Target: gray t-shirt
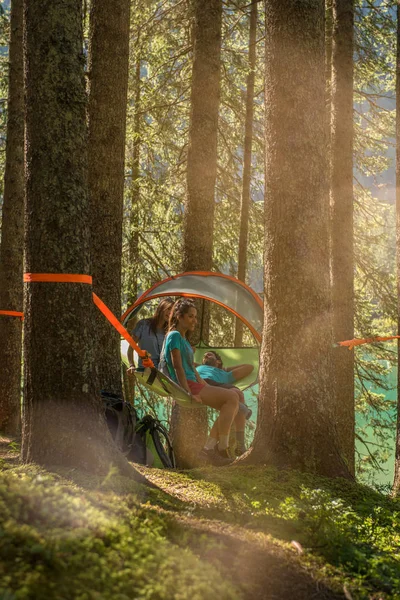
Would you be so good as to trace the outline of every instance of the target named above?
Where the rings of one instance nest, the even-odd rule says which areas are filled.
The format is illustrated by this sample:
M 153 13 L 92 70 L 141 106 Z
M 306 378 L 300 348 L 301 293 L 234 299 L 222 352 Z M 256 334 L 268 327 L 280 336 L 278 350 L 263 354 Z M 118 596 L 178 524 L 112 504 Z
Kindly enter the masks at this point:
M 142 350 L 146 350 L 151 356 L 155 367 L 158 368 L 159 362 L 165 336 L 165 333 L 163 329 L 158 329 L 156 335 L 150 328 L 151 319 L 141 319 L 136 325 L 133 331 L 133 334 L 138 340 L 139 345 Z M 139 368 L 143 367 L 141 358 L 139 356 L 138 366 Z

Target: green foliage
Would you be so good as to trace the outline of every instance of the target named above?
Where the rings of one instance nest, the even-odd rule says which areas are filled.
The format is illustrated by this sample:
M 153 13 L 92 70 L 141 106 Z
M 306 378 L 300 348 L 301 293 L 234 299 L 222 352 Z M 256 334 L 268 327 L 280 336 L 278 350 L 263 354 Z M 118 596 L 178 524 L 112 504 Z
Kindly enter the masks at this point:
M 369 488 L 338 479 L 329 480 L 297 472 L 276 470 L 256 467 L 239 467 L 235 469 L 221 469 L 205 474 L 206 484 L 213 487 L 215 501 L 231 521 L 244 524 L 253 530 L 267 532 L 276 538 L 287 541 L 295 540 L 303 546 L 305 560 L 319 557 L 323 559 L 324 569 L 329 565 L 335 569 L 329 573 L 334 574 L 351 589 L 353 599 L 382 598 L 400 599 L 400 555 L 398 551 L 400 540 L 400 502 L 373 491 Z M 203 489 L 203 483 L 196 480 L 196 484 Z M 197 478 L 197 473 L 186 476 Z
M 191 75 L 193 43 L 192 36 L 192 15 L 187 3 L 168 0 L 160 5 L 155 0 L 141 1 L 133 10 L 131 70 L 127 140 L 126 216 L 124 265 L 125 297 L 129 297 L 129 270 L 135 270 L 138 293 L 169 273 L 181 271 L 181 247 L 182 221 L 186 190 L 186 164 L 189 124 Z M 224 3 L 223 14 L 222 72 L 218 153 L 219 157 L 216 193 L 216 211 L 214 229 L 214 268 L 235 275 L 237 270 L 238 235 L 244 136 L 245 90 L 248 67 L 249 9 L 248 3 L 241 1 Z M 263 227 L 262 222 L 262 173 L 264 164 L 262 134 L 263 15 L 259 14 L 258 53 L 259 66 L 256 70 L 256 101 L 252 192 L 253 200 L 250 221 L 249 269 L 261 269 Z M 129 242 L 135 234 L 139 237 L 137 265 L 129 265 Z M 138 144 L 140 157 L 140 172 L 136 182 L 132 181 L 132 157 Z M 222 331 L 219 313 L 214 313 L 214 331 Z M 140 81 L 138 81 L 135 65 L 140 61 Z M 233 335 L 232 323 L 227 333 L 227 340 Z
M 159 487 L 146 490 L 131 481 L 112 472 L 103 480 L 74 471 L 61 476 L 32 466 L 14 467 L 10 464 L 0 474 L 0 597 L 4 600 L 68 598 L 125 600 L 132 597 L 149 600 L 176 598 L 180 600 L 208 600 L 211 594 L 229 600 L 243 598 L 261 591 L 265 583 L 261 572 L 255 581 L 246 578 L 232 554 L 237 545 L 246 547 L 253 561 L 266 545 L 284 549 L 285 558 L 333 591 L 340 592 L 345 584 L 354 600 L 377 598 L 400 599 L 400 503 L 369 488 L 339 479 L 329 480 L 296 472 L 257 467 L 210 468 L 185 472 L 144 469 L 145 474 Z M 276 567 L 279 577 L 286 576 L 286 566 L 279 560 Z M 296 541 L 301 554 L 290 544 Z
M 356 302 L 355 337 L 370 337 L 376 335 L 394 335 L 397 328 L 397 303 L 395 251 L 396 247 L 395 230 L 394 184 L 381 184 L 380 177 L 387 174 L 388 167 L 393 169 L 395 122 L 395 104 L 394 99 L 395 81 L 396 24 L 395 3 L 391 0 L 381 0 L 374 2 L 357 0 L 356 5 L 354 74 L 355 78 L 354 109 L 355 136 L 354 147 L 355 182 L 354 228 L 355 240 L 355 298 Z M 360 450 L 358 457 L 358 473 L 366 480 L 372 477 L 371 468 L 379 468 L 379 463 L 385 460 L 392 449 L 395 426 L 395 410 L 392 402 L 383 400 L 383 396 L 378 397 L 373 388 L 388 389 L 387 379 L 397 360 L 393 345 L 379 344 L 368 346 L 368 356 L 362 351 L 356 352 L 356 409 L 363 417 L 357 431 L 357 439 L 364 442 L 364 451 Z M 374 431 L 374 444 L 369 443 L 366 433 L 371 426 Z
M 190 550 L 177 547 L 167 540 L 165 525 L 161 516 L 140 505 L 138 498 L 131 494 L 125 499 L 109 492 L 86 492 L 58 477 L 34 468 L 4 472 L 0 478 L 0 585 L 3 598 L 44 600 L 61 598 L 126 600 L 130 598 L 157 600 L 175 598 L 182 600 L 207 600 L 211 585 L 218 597 L 229 600 L 238 598 L 232 586 L 220 580 L 215 569 L 196 558 Z

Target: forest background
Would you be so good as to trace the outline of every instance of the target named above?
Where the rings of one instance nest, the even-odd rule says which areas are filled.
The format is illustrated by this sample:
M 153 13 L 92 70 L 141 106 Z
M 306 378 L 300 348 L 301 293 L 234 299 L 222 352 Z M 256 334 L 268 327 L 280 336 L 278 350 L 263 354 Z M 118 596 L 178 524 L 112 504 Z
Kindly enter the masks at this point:
M 116 449 L 104 421 L 99 384 L 121 386 L 120 339 L 93 306 L 92 286 L 26 280 L 22 302 L 22 274 L 9 268 L 7 283 L 13 279 L 19 295 L 14 307 L 0 298 L 0 305 L 24 310 L 24 394 L 21 453 L 15 436 L 0 435 L 0 598 L 96 598 L 207 599 L 215 595 L 225 600 L 280 598 L 400 598 L 399 535 L 400 443 L 393 495 L 387 495 L 394 473 L 381 480 L 378 471 L 392 452 L 395 433 L 396 347 L 378 343 L 353 351 L 334 347 L 330 317 L 346 313 L 348 337 L 396 334 L 398 314 L 396 282 L 396 223 L 394 189 L 395 103 L 395 88 L 400 86 L 398 3 L 366 0 L 354 4 L 347 0 L 269 0 L 262 2 L 205 0 L 113 1 L 25 1 L 25 39 L 19 36 L 17 58 L 25 57 L 25 112 L 20 108 L 19 124 L 26 125 L 25 149 L 20 127 L 18 142 L 9 149 L 12 100 L 7 105 L 8 75 L 18 61 L 8 60 L 8 36 L 23 29 L 10 27 L 9 1 L 1 4 L 1 168 L 19 165 L 20 209 L 7 209 L 7 173 L 2 191 L 2 225 L 19 220 L 25 199 L 25 242 L 14 243 L 13 252 L 28 273 L 83 273 L 118 316 L 146 287 L 184 269 L 209 269 L 244 278 L 257 292 L 266 291 L 264 327 L 258 420 L 252 449 L 235 464 L 223 469 L 160 470 L 132 464 Z M 14 408 L 13 433 L 19 429 L 21 380 L 19 355 L 14 351 L 0 377 L 0 422 L 8 408 Z M 215 345 L 233 346 L 241 335 L 229 314 L 212 308 L 209 341 Z M 350 218 L 328 223 L 329 157 L 346 188 L 340 191 Z M 110 227 L 118 203 L 107 202 L 110 180 L 124 195 L 121 295 L 116 234 Z M 205 409 L 177 416 L 183 435 L 198 450 L 195 429 L 205 438 Z M 353 482 L 354 380 L 356 392 L 357 475 L 386 493 Z M 250 215 L 243 212 L 245 169 L 251 120 Z M 355 299 L 342 309 L 329 301 L 338 279 L 352 298 L 354 276 Z M 160 403 L 153 397 L 140 395 L 134 390 L 136 407 L 160 413 Z M 338 76 L 350 82 L 355 71 L 346 109 L 340 105 Z M 14 370 L 16 403 L 8 405 L 4 380 Z M 209 204 L 202 202 L 203 180 L 215 167 L 216 177 L 207 190 Z M 129 75 L 126 144 L 124 153 L 126 99 L 121 64 Z M 4 314 L 0 326 L 21 332 L 21 322 Z M 214 109 L 197 127 L 193 114 L 200 107 Z M 345 270 L 334 267 L 341 248 L 345 249 Z M 101 157 L 101 150 L 116 138 L 123 142 Z M 335 176 L 331 177 L 331 210 L 335 208 Z M 338 124 L 347 122 L 337 152 Z M 247 276 L 240 272 L 244 239 Z M 334 357 L 344 357 L 333 375 Z M 4 348 L 0 343 L 0 366 L 5 365 Z M 330 252 L 328 225 L 335 248 Z M 215 92 L 203 94 L 210 81 Z M 109 47 L 104 41 L 114 26 Z M 113 342 L 113 358 L 105 356 Z M 293 51 L 292 38 L 302 42 Z
M 193 38 L 191 11 L 187 1 L 138 1 L 132 13 L 126 146 L 122 299 L 123 308 L 129 306 L 139 294 L 156 281 L 181 271 L 183 214 L 186 189 L 186 165 L 188 144 Z M 356 1 L 354 63 L 354 126 L 355 336 L 393 335 L 396 331 L 397 308 L 395 274 L 395 190 L 394 179 L 396 14 L 394 2 L 384 1 Z M 221 93 L 218 124 L 218 150 L 213 253 L 213 270 L 234 276 L 238 274 L 238 243 L 241 225 L 240 212 L 243 172 L 246 84 L 249 71 L 249 3 L 239 0 L 223 4 Z M 363 480 L 390 483 L 393 477 L 395 426 L 395 370 L 397 354 L 392 343 L 356 350 L 357 472 Z M 263 252 L 264 146 L 263 134 L 264 8 L 260 1 L 258 8 L 256 40 L 250 203 L 247 255 L 247 284 L 262 294 Z M 5 164 L 5 137 L 7 117 L 8 54 L 10 4 L 8 0 L 1 4 L 0 105 L 0 180 L 2 186 Z M 216 307 L 211 307 L 210 343 L 216 346 L 233 346 L 235 331 L 233 318 Z M 87 48 L 89 5 L 84 3 L 84 12 Z M 157 401 L 149 396 L 150 408 L 158 412 Z

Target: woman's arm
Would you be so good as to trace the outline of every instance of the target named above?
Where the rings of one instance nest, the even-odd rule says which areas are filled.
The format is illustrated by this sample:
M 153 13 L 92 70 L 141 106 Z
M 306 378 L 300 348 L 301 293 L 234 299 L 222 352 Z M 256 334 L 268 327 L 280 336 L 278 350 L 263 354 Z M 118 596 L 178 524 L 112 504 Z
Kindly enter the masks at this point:
M 134 360 L 134 351 L 132 347 L 132 346 L 129 345 L 127 353 L 128 363 L 129 363 L 128 372 L 132 373 L 132 369 L 136 368 L 135 367 Z M 135 335 L 132 335 L 132 337 L 137 344 L 139 340 L 138 339 Z
M 186 391 L 193 400 L 199 403 L 203 403 L 200 397 L 192 394 L 189 388 L 186 377 L 185 372 L 182 365 L 182 361 L 181 354 L 179 349 L 172 349 L 171 352 L 171 359 L 172 365 L 175 371 L 179 385 Z
M 171 360 L 173 368 L 174 368 L 179 385 L 190 394 L 191 394 L 187 381 L 184 369 L 183 368 L 181 354 L 180 349 L 176 348 L 171 351 Z
M 194 370 L 196 379 L 198 383 L 201 383 L 206 384 L 206 383 L 201 377 L 196 368 Z

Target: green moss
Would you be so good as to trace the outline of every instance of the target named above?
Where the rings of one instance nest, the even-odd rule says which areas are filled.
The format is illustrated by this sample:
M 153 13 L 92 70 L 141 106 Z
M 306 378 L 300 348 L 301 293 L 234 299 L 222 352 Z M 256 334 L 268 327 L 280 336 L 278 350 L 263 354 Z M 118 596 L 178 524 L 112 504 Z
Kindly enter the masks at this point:
M 238 597 L 232 585 L 222 582 L 212 565 L 204 564 L 188 549 L 183 549 L 169 542 L 165 536 L 163 520 L 143 505 L 131 494 L 124 498 L 111 492 L 90 492 L 84 491 L 60 478 L 35 469 L 19 469 L 2 473 L 0 480 L 0 512 L 2 519 L 0 530 L 0 586 L 16 600 L 27 599 L 75 598 L 82 600 L 95 598 L 121 600 L 129 598 L 158 599 L 201 600 L 209 597 L 210 582 L 219 597 L 232 600 Z
M 159 485 L 168 489 L 187 489 L 187 496 L 193 503 L 197 500 L 196 511 L 199 516 L 211 515 L 227 522 L 243 526 L 247 529 L 268 534 L 283 544 L 296 540 L 303 546 L 306 552 L 302 560 L 311 565 L 322 575 L 327 572 L 342 584 L 351 585 L 354 598 L 370 598 L 372 593 L 378 593 L 381 598 L 400 599 L 400 500 L 390 498 L 367 487 L 341 479 L 332 480 L 293 471 L 279 471 L 272 468 L 248 467 L 232 467 L 228 469 L 198 470 L 181 474 L 168 474 L 167 478 L 158 472 L 155 476 Z M 170 481 L 176 479 L 175 487 Z
M 83 473 L 62 471 L 51 473 L 35 466 L 12 466 L 5 461 L 7 468 L 0 472 L 0 600 L 51 599 L 107 600 L 146 599 L 208 600 L 211 596 L 229 600 L 251 597 L 259 593 L 265 583 L 264 565 L 266 549 L 272 565 L 274 551 L 282 553 L 274 568 L 281 579 L 281 570 L 292 564 L 293 587 L 304 572 L 325 584 L 329 590 L 339 591 L 345 583 L 354 599 L 373 598 L 400 598 L 400 503 L 368 488 L 341 480 L 328 480 L 294 472 L 252 467 L 237 467 L 176 472 L 142 469 L 159 488 L 148 490 L 112 472 L 104 479 L 89 477 Z M 300 557 L 290 543 L 294 539 L 305 549 Z M 257 571 L 251 563 L 258 560 L 262 567 Z

